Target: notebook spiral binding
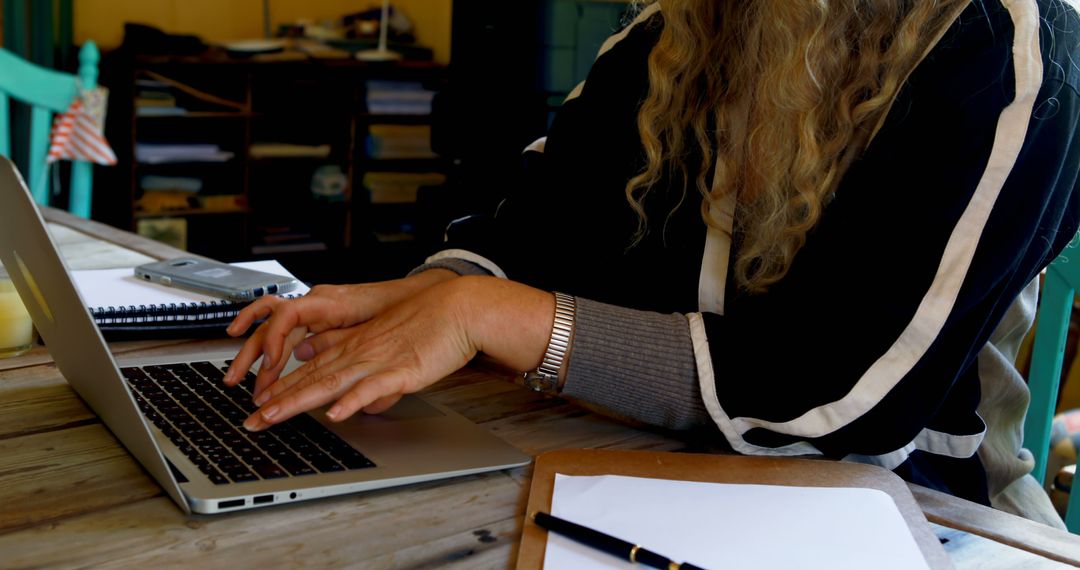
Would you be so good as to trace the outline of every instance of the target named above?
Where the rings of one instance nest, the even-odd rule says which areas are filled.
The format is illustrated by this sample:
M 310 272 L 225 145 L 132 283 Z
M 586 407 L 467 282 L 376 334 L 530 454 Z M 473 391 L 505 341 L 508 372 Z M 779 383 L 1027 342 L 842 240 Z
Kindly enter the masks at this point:
M 182 303 L 172 303 L 165 305 L 154 305 L 90 307 L 90 313 L 97 325 L 123 325 L 165 323 L 189 323 L 203 321 L 232 319 L 250 302 L 222 301 Z M 302 295 L 280 295 L 284 299 L 298 298 Z

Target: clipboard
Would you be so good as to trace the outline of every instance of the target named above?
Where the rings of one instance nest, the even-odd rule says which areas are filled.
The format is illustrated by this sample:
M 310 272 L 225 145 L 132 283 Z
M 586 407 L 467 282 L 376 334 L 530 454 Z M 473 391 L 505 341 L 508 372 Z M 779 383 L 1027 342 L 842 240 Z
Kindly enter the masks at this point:
M 596 475 L 615 475 L 703 482 L 779 485 L 811 487 L 856 487 L 877 489 L 890 495 L 907 524 L 929 567 L 933 570 L 954 568 L 952 563 L 904 481 L 891 472 L 875 466 L 823 460 L 727 455 L 712 455 L 663 452 L 572 449 L 548 452 L 536 457 L 517 564 L 517 570 L 542 569 L 548 532 L 532 522 L 531 514 L 541 510 L 550 512 L 556 473 L 581 476 Z

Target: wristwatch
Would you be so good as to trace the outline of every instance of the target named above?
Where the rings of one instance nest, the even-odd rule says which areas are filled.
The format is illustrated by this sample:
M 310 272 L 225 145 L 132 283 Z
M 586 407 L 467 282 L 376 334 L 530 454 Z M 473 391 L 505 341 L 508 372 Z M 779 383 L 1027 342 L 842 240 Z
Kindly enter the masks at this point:
M 558 292 L 554 292 L 555 300 L 555 315 L 552 332 L 542 360 L 537 370 L 524 373 L 524 383 L 526 387 L 537 392 L 552 394 L 557 394 L 560 390 L 559 373 L 569 347 L 575 319 L 576 306 L 574 297 Z

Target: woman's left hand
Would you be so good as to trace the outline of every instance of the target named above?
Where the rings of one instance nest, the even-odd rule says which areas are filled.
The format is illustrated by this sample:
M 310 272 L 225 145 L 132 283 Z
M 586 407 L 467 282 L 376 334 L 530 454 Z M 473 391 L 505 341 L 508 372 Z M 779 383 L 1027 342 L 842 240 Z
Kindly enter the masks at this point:
M 554 303 L 551 294 L 518 284 L 492 278 L 460 278 L 434 286 L 356 326 L 328 331 L 307 339 L 315 355 L 293 372 L 276 380 L 261 393 L 255 402 L 261 408 L 243 423 L 249 430 L 261 430 L 306 411 L 336 401 L 326 414 L 332 421 L 341 421 L 361 410 L 376 414 L 389 408 L 405 394 L 416 392 L 461 368 L 481 350 L 511 366 L 526 369 L 536 364 L 543 352 L 550 330 Z

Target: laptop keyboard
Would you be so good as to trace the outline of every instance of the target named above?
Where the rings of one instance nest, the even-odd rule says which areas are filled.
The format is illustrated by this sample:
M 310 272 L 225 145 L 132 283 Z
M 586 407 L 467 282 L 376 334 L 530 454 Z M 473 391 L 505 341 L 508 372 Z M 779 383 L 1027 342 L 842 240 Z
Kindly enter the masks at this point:
M 146 417 L 167 437 L 215 484 L 238 483 L 375 467 L 374 463 L 307 414 L 301 414 L 261 432 L 249 432 L 241 426 L 243 421 L 258 408 L 252 402 L 251 390 L 256 377 L 249 371 L 244 381 L 235 388 L 227 388 L 221 383 L 224 370 L 207 361 L 200 362 L 121 368 L 123 375 L 133 390 L 136 402 Z

